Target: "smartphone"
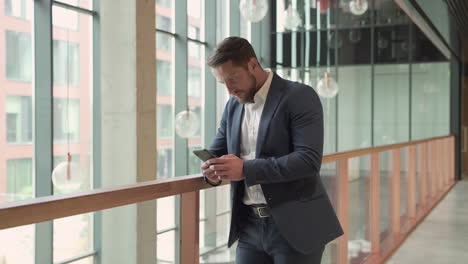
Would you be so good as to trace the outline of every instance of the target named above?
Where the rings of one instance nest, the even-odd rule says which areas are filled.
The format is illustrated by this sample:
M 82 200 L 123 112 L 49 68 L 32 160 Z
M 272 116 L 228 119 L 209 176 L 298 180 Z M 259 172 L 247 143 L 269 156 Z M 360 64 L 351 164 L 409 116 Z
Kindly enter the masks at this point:
M 200 149 L 202 150 L 194 150 L 193 153 L 203 161 L 206 161 L 210 159 L 217 158 L 217 156 L 205 149 Z

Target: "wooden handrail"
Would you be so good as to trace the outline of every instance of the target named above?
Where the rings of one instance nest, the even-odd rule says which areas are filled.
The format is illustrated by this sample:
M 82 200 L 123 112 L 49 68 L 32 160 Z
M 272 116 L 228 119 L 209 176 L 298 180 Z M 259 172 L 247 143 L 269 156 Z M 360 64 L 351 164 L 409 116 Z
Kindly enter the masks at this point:
M 169 179 L 149 181 L 135 184 L 105 188 L 75 193 L 41 197 L 33 199 L 2 203 L 0 205 L 0 229 L 8 228 L 41 222 L 74 215 L 87 213 L 156 199 L 179 194 L 198 191 L 212 187 L 203 182 L 201 175 L 189 175 Z M 405 147 L 447 138 L 450 138 L 454 136 L 439 137 L 409 142 L 383 146 L 336 153 L 324 156 L 323 163 L 335 162 L 339 160 L 351 158 Z M 224 181 L 223 185 L 229 183 Z
M 328 163 L 335 162 L 342 159 L 348 159 L 360 156 L 370 155 L 370 154 L 388 151 L 421 144 L 424 143 L 431 142 L 437 140 L 446 139 L 454 136 L 444 136 L 408 142 L 382 146 L 365 148 L 363 149 L 353 150 L 342 152 L 338 152 L 333 154 L 327 155 L 323 157 L 323 164 Z
M 135 184 L 112 187 L 68 194 L 41 197 L 33 199 L 2 203 L 0 205 L 0 229 L 36 223 L 74 215 L 81 214 L 147 201 L 179 194 L 210 188 L 202 179 L 201 175 L 189 175 L 170 179 L 150 181 Z

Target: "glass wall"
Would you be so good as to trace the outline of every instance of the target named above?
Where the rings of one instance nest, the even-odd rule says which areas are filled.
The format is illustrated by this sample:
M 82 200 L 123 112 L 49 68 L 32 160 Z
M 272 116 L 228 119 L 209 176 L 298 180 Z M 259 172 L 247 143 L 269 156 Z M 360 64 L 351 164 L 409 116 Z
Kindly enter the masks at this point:
M 351 6 L 350 1 L 292 1 L 276 0 L 276 19 L 273 23 L 274 30 L 271 38 L 273 53 L 272 58 L 273 66 L 282 77 L 307 84 L 317 91 L 321 98 L 324 109 L 324 127 L 325 131 L 324 154 L 390 144 L 445 135 L 449 135 L 450 105 L 450 63 L 399 7 L 392 0 L 368 1 L 369 5 L 361 9 Z M 331 79 L 338 83 L 338 91 L 336 95 L 327 96 L 327 91 L 318 86 L 319 81 Z M 297 24 L 287 22 L 297 18 Z

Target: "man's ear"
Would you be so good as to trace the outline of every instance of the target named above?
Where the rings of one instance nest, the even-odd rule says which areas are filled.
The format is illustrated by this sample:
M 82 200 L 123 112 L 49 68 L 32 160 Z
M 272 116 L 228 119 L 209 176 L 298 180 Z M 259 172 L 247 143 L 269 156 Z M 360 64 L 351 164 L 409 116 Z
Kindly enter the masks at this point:
M 248 65 L 250 66 L 248 66 L 251 71 L 254 72 L 255 70 L 259 65 L 257 59 L 255 57 L 251 57 L 249 60 Z

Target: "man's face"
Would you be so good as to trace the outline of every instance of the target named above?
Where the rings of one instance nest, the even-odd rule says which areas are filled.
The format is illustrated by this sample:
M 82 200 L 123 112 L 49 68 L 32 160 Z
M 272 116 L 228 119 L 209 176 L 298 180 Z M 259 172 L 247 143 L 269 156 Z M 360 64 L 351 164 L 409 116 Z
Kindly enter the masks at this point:
M 220 83 L 224 83 L 230 95 L 235 96 L 240 103 L 243 104 L 251 102 L 254 102 L 254 94 L 258 91 L 257 84 L 256 80 L 254 76 L 250 71 L 251 66 L 248 66 L 247 69 L 243 67 L 234 65 L 231 60 L 230 60 L 214 68 L 212 68 L 212 72 L 215 77 Z

